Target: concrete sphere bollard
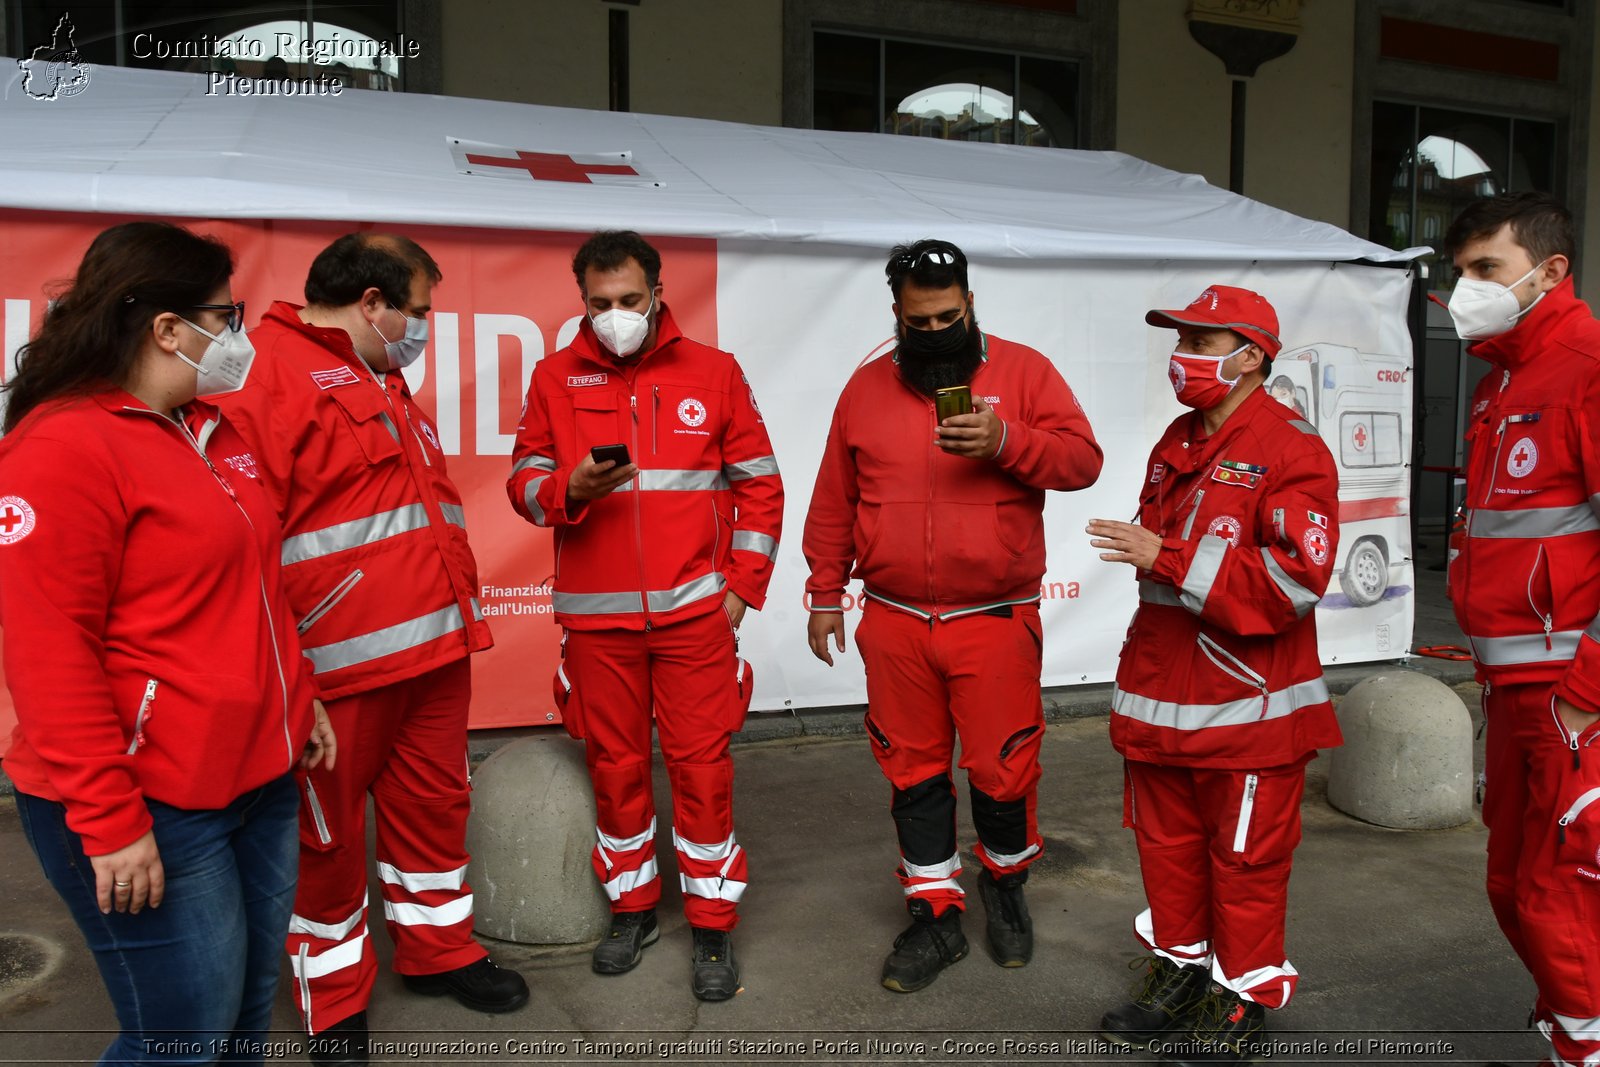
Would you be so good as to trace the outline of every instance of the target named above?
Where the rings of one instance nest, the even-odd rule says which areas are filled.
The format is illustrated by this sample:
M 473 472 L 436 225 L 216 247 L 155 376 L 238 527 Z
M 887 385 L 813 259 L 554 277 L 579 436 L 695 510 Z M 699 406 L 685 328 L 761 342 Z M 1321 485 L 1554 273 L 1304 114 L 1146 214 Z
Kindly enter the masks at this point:
M 519 740 L 495 751 L 473 774 L 472 814 L 468 824 L 467 843 L 471 857 L 469 877 L 474 892 L 475 932 L 503 940 L 531 944 L 575 944 L 600 939 L 609 927 L 610 907 L 589 863 L 595 840 L 596 813 L 581 743 L 560 734 Z
M 1339 703 L 1336 710 L 1345 744 L 1332 752 L 1327 798 L 1335 808 L 1356 818 L 1385 827 L 1405 829 L 1440 829 L 1459 825 L 1472 818 L 1473 744 L 1471 717 L 1458 695 L 1442 682 L 1414 671 L 1390 670 L 1361 681 Z

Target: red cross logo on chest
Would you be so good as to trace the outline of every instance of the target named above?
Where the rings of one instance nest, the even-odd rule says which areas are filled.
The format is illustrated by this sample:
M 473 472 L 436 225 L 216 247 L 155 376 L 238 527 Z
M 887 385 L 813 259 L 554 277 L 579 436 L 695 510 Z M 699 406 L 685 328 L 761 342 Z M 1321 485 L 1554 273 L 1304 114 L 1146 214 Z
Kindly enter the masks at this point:
M 12 505 L 7 505 L 0 513 L 0 532 L 7 534 L 12 533 L 26 521 L 24 515 Z
M 1517 450 L 1513 457 L 1514 461 L 1519 468 L 1527 464 L 1530 455 L 1525 447 Z

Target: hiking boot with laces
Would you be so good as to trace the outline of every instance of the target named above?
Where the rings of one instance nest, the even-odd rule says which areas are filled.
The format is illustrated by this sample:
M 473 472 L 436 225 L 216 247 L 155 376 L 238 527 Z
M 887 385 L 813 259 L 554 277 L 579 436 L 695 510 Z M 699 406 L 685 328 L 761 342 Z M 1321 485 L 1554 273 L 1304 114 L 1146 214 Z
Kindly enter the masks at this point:
M 429 996 L 449 995 L 468 1008 L 487 1013 L 501 1013 L 516 1010 L 528 1002 L 530 993 L 526 981 L 517 972 L 498 966 L 487 956 L 470 964 L 449 971 L 424 975 L 402 975 L 403 984 L 411 991 Z
M 918 899 L 910 902 L 908 908 L 913 918 L 911 925 L 896 938 L 893 950 L 885 960 L 882 975 L 882 986 L 897 992 L 908 993 L 922 989 L 933 982 L 941 970 L 965 957 L 970 949 L 960 926 L 961 910 L 952 907 L 936 918 L 928 901 Z
M 1028 963 L 1033 953 L 1033 926 L 1023 893 L 1024 876 L 1009 875 L 997 880 L 985 869 L 978 878 L 978 894 L 985 908 L 987 920 L 986 928 L 988 948 L 993 959 L 1002 967 L 1021 967 Z
M 723 1001 L 731 998 L 740 990 L 739 977 L 731 946 L 730 932 L 693 926 L 693 952 L 692 991 L 696 998 L 703 1001 Z
M 598 943 L 592 953 L 592 971 L 601 974 L 620 974 L 632 970 L 639 962 L 644 948 L 656 942 L 660 936 L 655 910 L 637 912 L 613 913 L 611 926 L 607 936 Z
M 1144 956 L 1129 963 L 1130 970 L 1146 966 L 1146 973 L 1135 981 L 1130 991 L 1132 1001 L 1105 1014 L 1101 1021 L 1101 1034 L 1110 1041 L 1120 1045 L 1141 1048 L 1162 1035 L 1191 1028 L 1195 1012 L 1204 999 L 1208 985 L 1208 971 L 1201 965 L 1181 965 L 1161 956 Z
M 1264 1031 L 1265 1009 L 1261 1004 L 1244 1000 L 1235 993 L 1213 982 L 1195 1013 L 1195 1022 L 1192 1031 L 1166 1042 L 1162 1062 L 1180 1067 L 1207 1064 L 1235 1064 L 1251 1062 Z

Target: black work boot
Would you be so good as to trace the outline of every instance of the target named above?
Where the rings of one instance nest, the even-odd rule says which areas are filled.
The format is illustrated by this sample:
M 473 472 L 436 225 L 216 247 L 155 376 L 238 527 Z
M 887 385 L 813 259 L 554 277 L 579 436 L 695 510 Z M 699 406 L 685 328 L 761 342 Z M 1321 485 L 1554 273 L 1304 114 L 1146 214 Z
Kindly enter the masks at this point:
M 1131 961 L 1130 970 L 1145 964 L 1147 969 L 1131 988 L 1131 1002 L 1105 1013 L 1101 1021 L 1101 1035 L 1115 1044 L 1139 1048 L 1166 1034 L 1182 1032 L 1192 1028 L 1195 1013 L 1205 996 L 1209 982 L 1207 969 L 1200 965 L 1180 965 L 1161 956 L 1146 956 Z
M 991 957 L 1002 967 L 1021 967 L 1028 963 L 1033 953 L 1033 926 L 1023 893 L 1025 874 L 1008 875 L 996 880 L 986 868 L 978 878 L 978 894 L 985 908 L 987 919 L 987 941 Z
M 308 1061 L 316 1067 L 367 1067 L 369 1060 L 369 1034 L 366 1012 L 362 1010 L 332 1025 L 307 1038 Z
M 644 948 L 656 942 L 660 936 L 655 910 L 651 909 L 639 912 L 613 913 L 611 926 L 607 936 L 596 945 L 592 955 L 592 971 L 601 974 L 620 974 L 631 970 L 639 963 Z
M 426 975 L 402 975 L 403 982 L 410 991 L 429 996 L 451 995 L 464 1006 L 485 1013 L 501 1013 L 517 1010 L 529 1001 L 529 989 L 525 980 L 517 972 L 498 966 L 487 956 L 471 964 L 445 972 Z
M 692 991 L 697 999 L 704 1001 L 723 1001 L 732 998 L 740 989 L 738 972 L 731 945 L 730 932 L 693 926 Z
M 1212 982 L 1195 1014 L 1194 1027 L 1189 1033 L 1175 1036 L 1166 1043 L 1162 1062 L 1180 1067 L 1215 1064 L 1235 1064 L 1251 1062 L 1264 1033 L 1265 1008 L 1261 1004 L 1244 1000 L 1232 991 Z
M 942 969 L 964 958 L 970 949 L 960 926 L 961 911 L 953 906 L 935 918 L 931 905 L 924 899 L 914 899 L 907 905 L 914 922 L 895 939 L 893 950 L 884 961 L 881 983 L 890 990 L 905 993 L 917 991 L 932 983 Z

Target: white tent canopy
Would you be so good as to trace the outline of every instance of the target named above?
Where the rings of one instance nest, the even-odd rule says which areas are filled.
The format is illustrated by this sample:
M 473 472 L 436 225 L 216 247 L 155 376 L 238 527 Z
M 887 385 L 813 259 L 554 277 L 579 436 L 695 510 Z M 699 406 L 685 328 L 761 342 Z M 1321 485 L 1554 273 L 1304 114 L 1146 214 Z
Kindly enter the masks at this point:
M 554 108 L 446 97 L 345 90 L 339 97 L 228 95 L 203 75 L 95 67 L 91 83 L 78 95 L 51 101 L 32 99 L 13 75 L 0 106 L 0 186 L 7 207 L 208 217 L 330 219 L 580 231 L 594 228 L 596 219 L 650 233 L 884 247 L 933 231 L 979 256 L 1066 259 L 1325 261 L 1406 261 L 1423 249 L 1398 252 L 1210 186 L 1199 176 L 1175 173 L 1116 152 L 1082 152 L 762 127 L 683 118 Z M 482 167 L 485 175 L 462 173 L 451 140 L 480 143 L 489 155 L 512 157 L 515 150 L 568 156 L 632 154 L 629 163 L 654 183 L 614 184 L 530 181 L 522 171 Z

